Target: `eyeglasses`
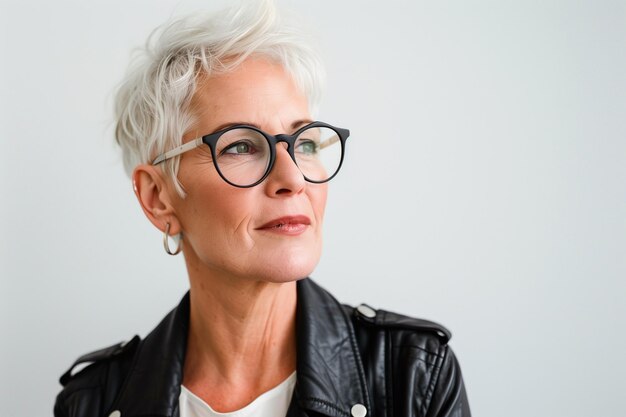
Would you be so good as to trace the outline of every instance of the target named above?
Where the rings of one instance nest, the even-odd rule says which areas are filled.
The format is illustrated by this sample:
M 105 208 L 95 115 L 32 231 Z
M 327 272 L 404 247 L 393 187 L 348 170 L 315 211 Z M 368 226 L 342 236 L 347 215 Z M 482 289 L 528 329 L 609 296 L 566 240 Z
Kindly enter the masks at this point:
M 349 136 L 349 130 L 335 127 L 317 120 L 301 128 L 291 135 L 281 134 L 275 136 L 268 134 L 253 126 L 235 125 L 211 134 L 193 140 L 160 155 L 151 163 L 155 165 L 205 144 L 209 146 L 214 165 L 220 176 L 228 183 L 234 186 L 244 188 L 252 187 L 262 182 L 269 174 L 276 160 L 276 145 L 280 142 L 287 142 L 287 150 L 291 158 L 299 168 L 306 181 L 313 183 L 325 183 L 336 175 L 342 165 L 346 141 Z

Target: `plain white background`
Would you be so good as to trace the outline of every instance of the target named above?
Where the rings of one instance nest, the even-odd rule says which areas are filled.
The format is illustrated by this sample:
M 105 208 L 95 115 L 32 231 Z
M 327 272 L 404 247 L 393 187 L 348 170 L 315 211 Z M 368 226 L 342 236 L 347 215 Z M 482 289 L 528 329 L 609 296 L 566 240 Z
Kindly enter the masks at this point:
M 623 416 L 626 367 L 626 162 L 626 3 L 622 1 L 374 1 L 286 0 L 279 3 L 305 17 L 326 61 L 329 77 L 320 119 L 351 129 L 346 164 L 330 190 L 325 229 L 325 253 L 313 277 L 344 302 L 368 304 L 442 322 L 454 332 L 451 343 L 461 362 L 473 413 L 477 416 Z M 131 49 L 143 43 L 150 31 L 173 14 L 217 7 L 227 1 L 44 1 L 0 2 L 0 222 L 0 417 L 50 416 L 60 374 L 81 354 L 147 332 L 179 301 L 187 286 L 183 260 L 164 254 L 158 233 L 144 217 L 136 203 L 112 136 L 112 94 L 127 66 Z

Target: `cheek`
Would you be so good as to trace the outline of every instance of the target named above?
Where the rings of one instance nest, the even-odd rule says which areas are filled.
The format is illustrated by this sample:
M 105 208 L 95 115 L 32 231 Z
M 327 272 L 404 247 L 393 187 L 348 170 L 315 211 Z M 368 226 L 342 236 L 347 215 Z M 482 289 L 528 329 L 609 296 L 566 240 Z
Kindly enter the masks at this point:
M 314 185 L 309 192 L 309 198 L 316 217 L 320 222 L 323 220 L 327 198 L 328 188 L 328 183 L 323 183 L 325 184 Z
M 193 215 L 200 219 L 202 227 L 206 233 L 210 228 L 217 233 L 215 237 L 227 238 L 233 235 L 245 231 L 250 220 L 252 211 L 254 207 L 253 200 L 246 195 L 242 195 L 238 189 L 225 185 L 230 188 L 220 187 L 204 192 L 196 198 L 189 202 L 189 204 L 193 211 Z M 194 219 L 189 219 L 194 223 Z
M 202 163 L 202 170 L 197 167 L 193 177 L 186 176 L 180 179 L 187 193 L 187 197 L 180 201 L 179 213 L 184 226 L 189 234 L 200 234 L 204 236 L 212 236 L 212 238 L 222 239 L 231 237 L 234 231 L 242 227 L 250 217 L 250 193 L 241 192 L 246 190 L 235 188 L 224 182 L 218 175 L 212 167 L 206 167 Z
M 225 184 L 230 188 L 218 188 L 193 197 L 188 193 L 188 210 L 183 214 L 187 245 L 185 255 L 186 260 L 202 269 L 206 267 L 212 269 L 234 271 L 245 274 L 248 268 L 248 257 L 241 255 L 252 252 L 255 245 L 248 232 L 251 218 L 251 210 L 254 206 L 248 197 L 236 194 L 238 190 Z

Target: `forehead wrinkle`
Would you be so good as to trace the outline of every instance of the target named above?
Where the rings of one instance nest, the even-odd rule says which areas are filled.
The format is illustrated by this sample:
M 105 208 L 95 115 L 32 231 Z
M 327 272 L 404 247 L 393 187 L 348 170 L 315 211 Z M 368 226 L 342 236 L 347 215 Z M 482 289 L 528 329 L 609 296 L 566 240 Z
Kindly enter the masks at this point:
M 214 132 L 216 127 L 232 122 L 246 122 L 262 127 L 260 128 L 270 134 L 293 133 L 296 129 L 292 123 L 310 119 L 307 99 L 302 92 L 281 81 L 276 86 L 277 90 L 273 88 L 276 79 L 275 74 L 268 73 L 264 67 L 257 71 L 253 68 L 250 75 L 244 77 L 243 84 L 232 80 L 239 80 L 239 71 L 235 69 L 234 73 L 217 74 L 201 77 L 191 101 L 190 108 L 196 117 L 194 128 L 188 135 L 190 139 Z M 252 76 L 262 84 L 266 78 L 269 83 L 267 88 L 262 88 L 247 87 Z M 294 83 L 291 79 L 282 81 Z
M 185 134 L 184 138 L 190 140 L 213 132 L 219 130 L 218 126 L 222 126 L 236 124 L 244 124 L 258 126 L 260 129 L 272 134 L 288 133 L 292 133 L 300 127 L 312 121 L 307 111 L 301 115 L 283 115 L 286 111 L 267 111 L 268 103 L 265 103 L 261 100 L 255 100 L 257 103 L 254 113 L 247 116 L 243 115 L 233 115 L 231 120 L 226 119 L 218 123 L 212 119 L 212 116 L 219 115 L 222 109 L 226 107 L 222 103 L 216 102 L 203 104 L 196 101 L 190 107 L 194 120 L 193 128 Z M 290 110 L 293 106 L 279 106 L 286 107 Z M 276 129 L 277 125 L 281 127 Z
M 262 130 L 273 135 L 280 134 L 290 134 L 296 131 L 300 127 L 310 122 L 310 118 L 308 114 L 300 116 L 286 117 L 282 117 L 278 114 L 272 118 L 265 116 L 260 116 L 254 124 L 261 127 Z

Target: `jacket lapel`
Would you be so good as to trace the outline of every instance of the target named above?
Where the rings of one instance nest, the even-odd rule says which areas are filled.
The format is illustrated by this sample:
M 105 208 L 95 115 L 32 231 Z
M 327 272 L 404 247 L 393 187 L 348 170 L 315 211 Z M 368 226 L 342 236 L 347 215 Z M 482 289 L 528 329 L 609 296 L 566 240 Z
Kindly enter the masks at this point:
M 351 321 L 338 301 L 330 294 L 309 279 L 304 279 L 298 282 L 297 317 L 297 381 L 292 404 L 297 403 L 300 408 L 311 410 L 326 415 L 336 417 L 350 416 L 352 407 L 358 403 L 370 410 L 370 404 L 362 365 Z M 294 407 L 290 407 L 289 417 L 298 415 Z
M 370 410 L 370 403 L 366 387 L 364 373 L 351 321 L 337 300 L 307 277 L 297 283 L 297 381 L 288 413 L 289 417 L 303 416 L 306 410 L 334 417 L 346 417 L 351 415 L 350 409 L 358 403 Z M 122 417 L 141 416 L 179 416 L 178 403 L 183 375 L 189 320 L 189 293 L 181 301 L 146 338 L 140 345 L 134 359 L 134 363 L 112 410 L 120 410 Z

